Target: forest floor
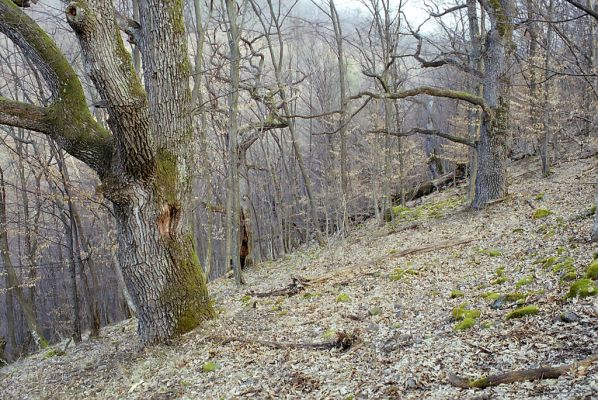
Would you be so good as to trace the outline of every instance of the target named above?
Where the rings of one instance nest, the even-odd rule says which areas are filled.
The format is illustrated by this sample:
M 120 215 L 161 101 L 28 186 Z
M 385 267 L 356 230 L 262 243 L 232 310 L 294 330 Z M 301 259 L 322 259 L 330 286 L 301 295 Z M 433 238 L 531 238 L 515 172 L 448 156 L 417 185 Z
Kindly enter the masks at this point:
M 458 187 L 428 196 L 418 208 L 401 212 L 400 220 L 382 227 L 370 220 L 343 239 L 333 239 L 326 248 L 309 247 L 280 261 L 261 263 L 244 274 L 248 285 L 238 290 L 231 279 L 219 279 L 209 285 L 220 316 L 170 344 L 139 349 L 134 320 L 103 329 L 101 337 L 67 349 L 65 356 L 46 350 L 0 370 L 0 399 L 165 399 L 178 398 L 201 399 L 291 398 L 304 399 L 583 399 L 598 398 L 598 362 L 574 369 L 558 378 L 505 384 L 484 389 L 462 389 L 449 384 L 449 373 L 472 379 L 507 371 L 568 364 L 598 353 L 598 296 L 563 300 L 572 282 L 565 279 L 583 276 L 597 249 L 588 242 L 596 172 L 594 158 L 561 163 L 550 178 L 541 178 L 537 163 L 519 162 L 510 169 L 510 196 L 478 213 L 464 208 L 465 187 Z M 294 276 L 312 280 L 297 295 L 260 297 L 249 295 L 284 288 Z M 340 331 L 353 339 L 348 349 L 312 349 L 297 345 L 334 342 Z M 457 331 L 454 308 L 473 310 L 472 328 Z M 538 306 L 538 313 L 515 319 L 505 317 L 511 310 L 524 305 Z

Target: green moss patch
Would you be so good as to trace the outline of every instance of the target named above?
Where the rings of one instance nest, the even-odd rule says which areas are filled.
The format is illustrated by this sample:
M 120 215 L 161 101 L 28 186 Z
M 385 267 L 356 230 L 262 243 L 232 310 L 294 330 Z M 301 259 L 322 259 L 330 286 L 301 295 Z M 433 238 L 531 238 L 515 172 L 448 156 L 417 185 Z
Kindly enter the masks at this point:
M 570 298 L 578 297 L 582 298 L 587 297 L 594 296 L 598 294 L 598 287 L 593 280 L 588 278 L 584 278 L 576 281 L 572 284 L 565 298 L 569 299 Z
M 345 293 L 340 293 L 336 298 L 336 302 L 351 302 L 351 300 L 350 296 Z
M 479 317 L 481 314 L 480 310 L 474 309 L 467 309 L 468 304 L 463 302 L 460 306 L 456 307 L 452 310 L 452 315 L 455 320 L 460 321 L 466 318 L 471 318 L 475 319 Z
M 510 319 L 521 318 L 525 316 L 537 314 L 539 312 L 539 308 L 537 306 L 533 305 L 528 305 L 530 306 L 521 307 L 514 310 L 508 313 L 505 317 L 508 321 Z
M 553 212 L 547 209 L 541 208 L 536 210 L 535 210 L 531 217 L 534 219 L 542 219 L 547 217 L 552 214 L 553 214 Z
M 496 249 L 481 249 L 478 251 L 482 254 L 492 257 L 497 257 L 502 255 L 502 253 L 500 250 Z
M 506 282 L 507 280 L 507 278 L 503 276 L 497 278 L 490 283 L 493 285 L 500 285 Z
M 410 268 L 404 269 L 397 267 L 389 277 L 391 281 L 398 281 L 404 278 L 405 276 L 410 275 L 418 275 L 418 271 L 415 270 Z
M 214 372 L 220 368 L 220 366 L 216 363 L 212 361 L 208 361 L 204 363 L 201 368 L 204 373 L 210 372 Z
M 588 268 L 585 275 L 588 278 L 594 280 L 598 280 L 598 259 L 594 259 Z
M 528 276 L 523 278 L 522 278 L 516 282 L 515 287 L 517 289 L 523 286 L 529 285 L 530 284 L 534 282 L 535 278 L 532 276 Z
M 467 330 L 471 328 L 475 325 L 476 321 L 474 318 L 466 317 L 468 318 L 465 318 L 454 326 L 454 330 L 459 331 Z
M 463 297 L 464 295 L 464 294 L 461 290 L 455 289 L 453 289 L 450 294 L 450 298 L 456 298 Z
M 447 213 L 463 204 L 464 200 L 464 196 L 455 196 L 437 202 L 424 204 L 417 207 L 412 208 L 400 205 L 392 207 L 385 212 L 385 219 L 388 223 L 392 220 L 413 221 L 423 219 L 435 219 L 444 217 Z

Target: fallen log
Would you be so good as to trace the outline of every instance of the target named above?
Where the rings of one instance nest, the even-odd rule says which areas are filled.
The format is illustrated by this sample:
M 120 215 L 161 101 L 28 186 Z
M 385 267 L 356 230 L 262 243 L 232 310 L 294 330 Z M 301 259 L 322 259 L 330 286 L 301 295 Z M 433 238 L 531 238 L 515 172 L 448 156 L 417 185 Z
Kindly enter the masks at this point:
M 294 277 L 294 275 L 291 279 L 292 281 L 289 285 L 283 288 L 261 293 L 257 293 L 253 291 L 248 291 L 247 295 L 260 298 L 274 296 L 292 296 L 304 290 L 309 284 L 309 280 L 299 277 Z
M 338 349 L 342 351 L 348 350 L 357 340 L 357 335 L 354 333 L 348 333 L 341 331 L 336 333 L 336 337 L 333 341 L 312 343 L 294 342 L 281 342 L 242 338 L 238 337 L 212 336 L 207 338 L 209 340 L 216 341 L 222 345 L 236 342 L 248 344 L 254 344 L 277 349 L 295 349 L 318 350 L 327 350 Z
M 473 388 L 477 388 L 481 389 L 493 386 L 524 381 L 531 381 L 543 379 L 555 379 L 569 372 L 574 372 L 581 367 L 587 367 L 598 360 L 598 354 L 594 354 L 584 359 L 574 363 L 557 367 L 542 367 L 538 368 L 514 371 L 510 372 L 482 377 L 473 380 L 461 377 L 451 373 L 447 373 L 447 378 L 450 384 L 457 387 L 466 389 Z

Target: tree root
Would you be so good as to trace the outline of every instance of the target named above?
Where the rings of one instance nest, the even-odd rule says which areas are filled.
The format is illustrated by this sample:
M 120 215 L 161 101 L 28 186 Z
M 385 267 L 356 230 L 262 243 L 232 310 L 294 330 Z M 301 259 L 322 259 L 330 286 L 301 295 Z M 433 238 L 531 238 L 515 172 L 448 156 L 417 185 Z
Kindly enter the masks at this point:
M 290 342 L 282 342 L 268 341 L 256 339 L 251 339 L 236 337 L 212 336 L 207 338 L 210 340 L 219 342 L 220 345 L 235 342 L 250 344 L 254 344 L 277 349 L 295 349 L 318 350 L 325 350 L 338 349 L 342 351 L 348 350 L 351 346 L 357 342 L 357 335 L 354 333 L 349 333 L 342 331 L 336 333 L 336 337 L 333 341 L 316 343 Z
M 447 376 L 449 383 L 457 387 L 466 389 L 471 388 L 478 388 L 482 389 L 487 387 L 496 386 L 501 384 L 525 381 L 531 381 L 543 379 L 555 379 L 566 373 L 575 371 L 581 367 L 587 367 L 598 360 L 598 354 L 594 354 L 584 359 L 574 363 L 557 367 L 542 367 L 538 368 L 514 371 L 500 374 L 492 375 L 473 380 L 463 378 L 449 372 Z

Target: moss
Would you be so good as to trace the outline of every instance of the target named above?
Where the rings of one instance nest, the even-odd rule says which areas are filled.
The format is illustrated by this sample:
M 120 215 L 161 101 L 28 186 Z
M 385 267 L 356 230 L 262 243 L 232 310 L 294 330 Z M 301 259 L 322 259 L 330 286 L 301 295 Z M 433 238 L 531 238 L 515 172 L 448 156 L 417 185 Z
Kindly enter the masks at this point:
M 535 210 L 531 217 L 534 219 L 543 219 L 554 213 L 552 211 L 545 209 L 541 208 L 536 210 Z
M 496 249 L 480 249 L 480 253 L 483 254 L 487 255 L 491 257 L 497 257 L 502 255 L 502 253 L 500 250 Z
M 519 301 L 524 300 L 526 299 L 527 295 L 523 293 L 515 292 L 514 293 L 510 293 L 505 295 L 505 301 L 510 303 Z
M 548 268 L 557 263 L 558 259 L 558 257 L 554 256 L 550 256 L 545 258 L 536 260 L 534 263 L 537 264 L 541 264 L 544 268 Z
M 528 305 L 530 306 L 521 307 L 514 310 L 508 313 L 505 317 L 508 321 L 510 319 L 521 318 L 525 316 L 537 314 L 539 312 L 539 308 L 537 306 L 533 305 Z
M 345 293 L 340 293 L 336 298 L 336 302 L 350 302 L 351 300 L 350 296 Z
M 382 313 L 382 309 L 379 307 L 374 307 L 367 311 L 370 316 L 376 316 L 381 314 Z
M 471 328 L 475 325 L 476 321 L 475 319 L 470 317 L 466 317 L 461 321 L 454 326 L 454 330 L 459 331 L 467 330 Z
M 252 298 L 250 295 L 245 295 L 239 300 L 245 305 L 249 305 L 250 302 Z
M 573 270 L 570 271 L 566 272 L 560 277 L 561 282 L 562 281 L 573 281 L 577 279 L 578 277 L 577 273 Z
M 535 196 L 535 200 L 539 201 L 544 199 L 545 195 L 545 194 L 546 193 L 542 192 L 540 193 Z
M 465 200 L 463 196 L 455 196 L 444 199 L 437 202 L 424 204 L 417 207 L 411 208 L 399 205 L 390 208 L 385 214 L 385 219 L 388 223 L 392 219 L 408 221 L 411 221 L 423 219 L 436 219 L 441 218 L 446 215 L 447 212 L 460 206 Z
M 515 287 L 517 289 L 523 286 L 529 285 L 530 284 L 534 282 L 535 278 L 532 276 L 528 276 L 523 278 L 522 278 L 516 282 Z
M 488 292 L 490 293 L 485 293 L 483 296 L 486 300 L 491 301 L 493 301 L 499 298 L 500 296 L 500 294 L 495 292 Z
M 478 318 L 481 314 L 480 310 L 474 309 L 467 309 L 465 308 L 469 305 L 466 303 L 462 303 L 461 305 L 457 307 L 452 310 L 452 315 L 454 319 L 458 321 L 462 320 L 466 318 L 470 318 L 474 319 Z
M 322 337 L 323 339 L 327 340 L 331 340 L 335 338 L 336 336 L 336 332 L 334 329 L 330 328 L 327 329 L 327 330 L 323 332 Z
M 407 275 L 418 275 L 418 271 L 414 270 L 410 268 L 404 269 L 397 267 L 389 277 L 391 281 L 398 281 L 405 277 Z
M 505 267 L 503 266 L 498 267 L 495 271 L 496 275 L 499 277 L 503 276 L 504 275 Z
M 586 271 L 586 272 L 585 276 L 590 279 L 597 280 L 598 280 L 598 259 L 594 259 Z
M 492 285 L 500 285 L 506 282 L 507 280 L 507 278 L 503 276 L 501 277 L 499 277 L 491 282 Z
M 468 383 L 469 387 L 472 388 L 483 388 L 487 386 L 488 384 L 488 378 L 486 377 L 482 377 L 475 380 L 470 380 Z
M 455 289 L 453 289 L 450 294 L 450 298 L 456 298 L 463 297 L 464 295 L 464 294 L 461 290 Z
M 569 299 L 571 298 L 578 297 L 582 298 L 587 297 L 594 296 L 598 294 L 598 287 L 592 280 L 588 278 L 584 278 L 576 281 L 572 284 L 565 298 Z
M 170 253 L 176 266 L 178 279 L 170 284 L 161 294 L 159 301 L 164 304 L 180 304 L 179 314 L 175 316 L 176 320 L 175 334 L 182 334 L 190 331 L 196 327 L 203 321 L 212 318 L 216 315 L 214 309 L 213 305 L 208 296 L 207 286 L 193 242 L 193 235 L 187 235 L 181 241 L 169 240 Z
M 399 322 L 394 322 L 396 323 L 391 324 L 391 329 L 400 329 L 401 325 Z
M 304 299 L 308 299 L 307 300 L 316 298 L 321 297 L 321 293 L 305 293 L 303 296 Z
M 46 359 L 52 358 L 58 356 L 63 356 L 66 354 L 63 350 L 55 348 L 51 348 L 45 353 L 43 358 Z
M 160 196 L 168 203 L 172 205 L 177 204 L 177 183 L 179 180 L 177 165 L 177 156 L 165 149 L 159 149 L 156 155 L 156 172 L 155 187 Z
M 204 363 L 201 368 L 203 373 L 214 372 L 220 368 L 220 366 L 216 363 L 212 361 L 208 361 Z
M 493 326 L 492 322 L 487 321 L 487 322 L 482 323 L 481 326 L 482 329 L 489 329 L 493 327 Z
M 567 258 L 563 260 L 559 260 L 556 264 L 554 264 L 552 268 L 552 272 L 557 273 L 558 273 L 564 270 L 569 270 L 573 267 L 574 263 L 574 259 L 570 257 Z

